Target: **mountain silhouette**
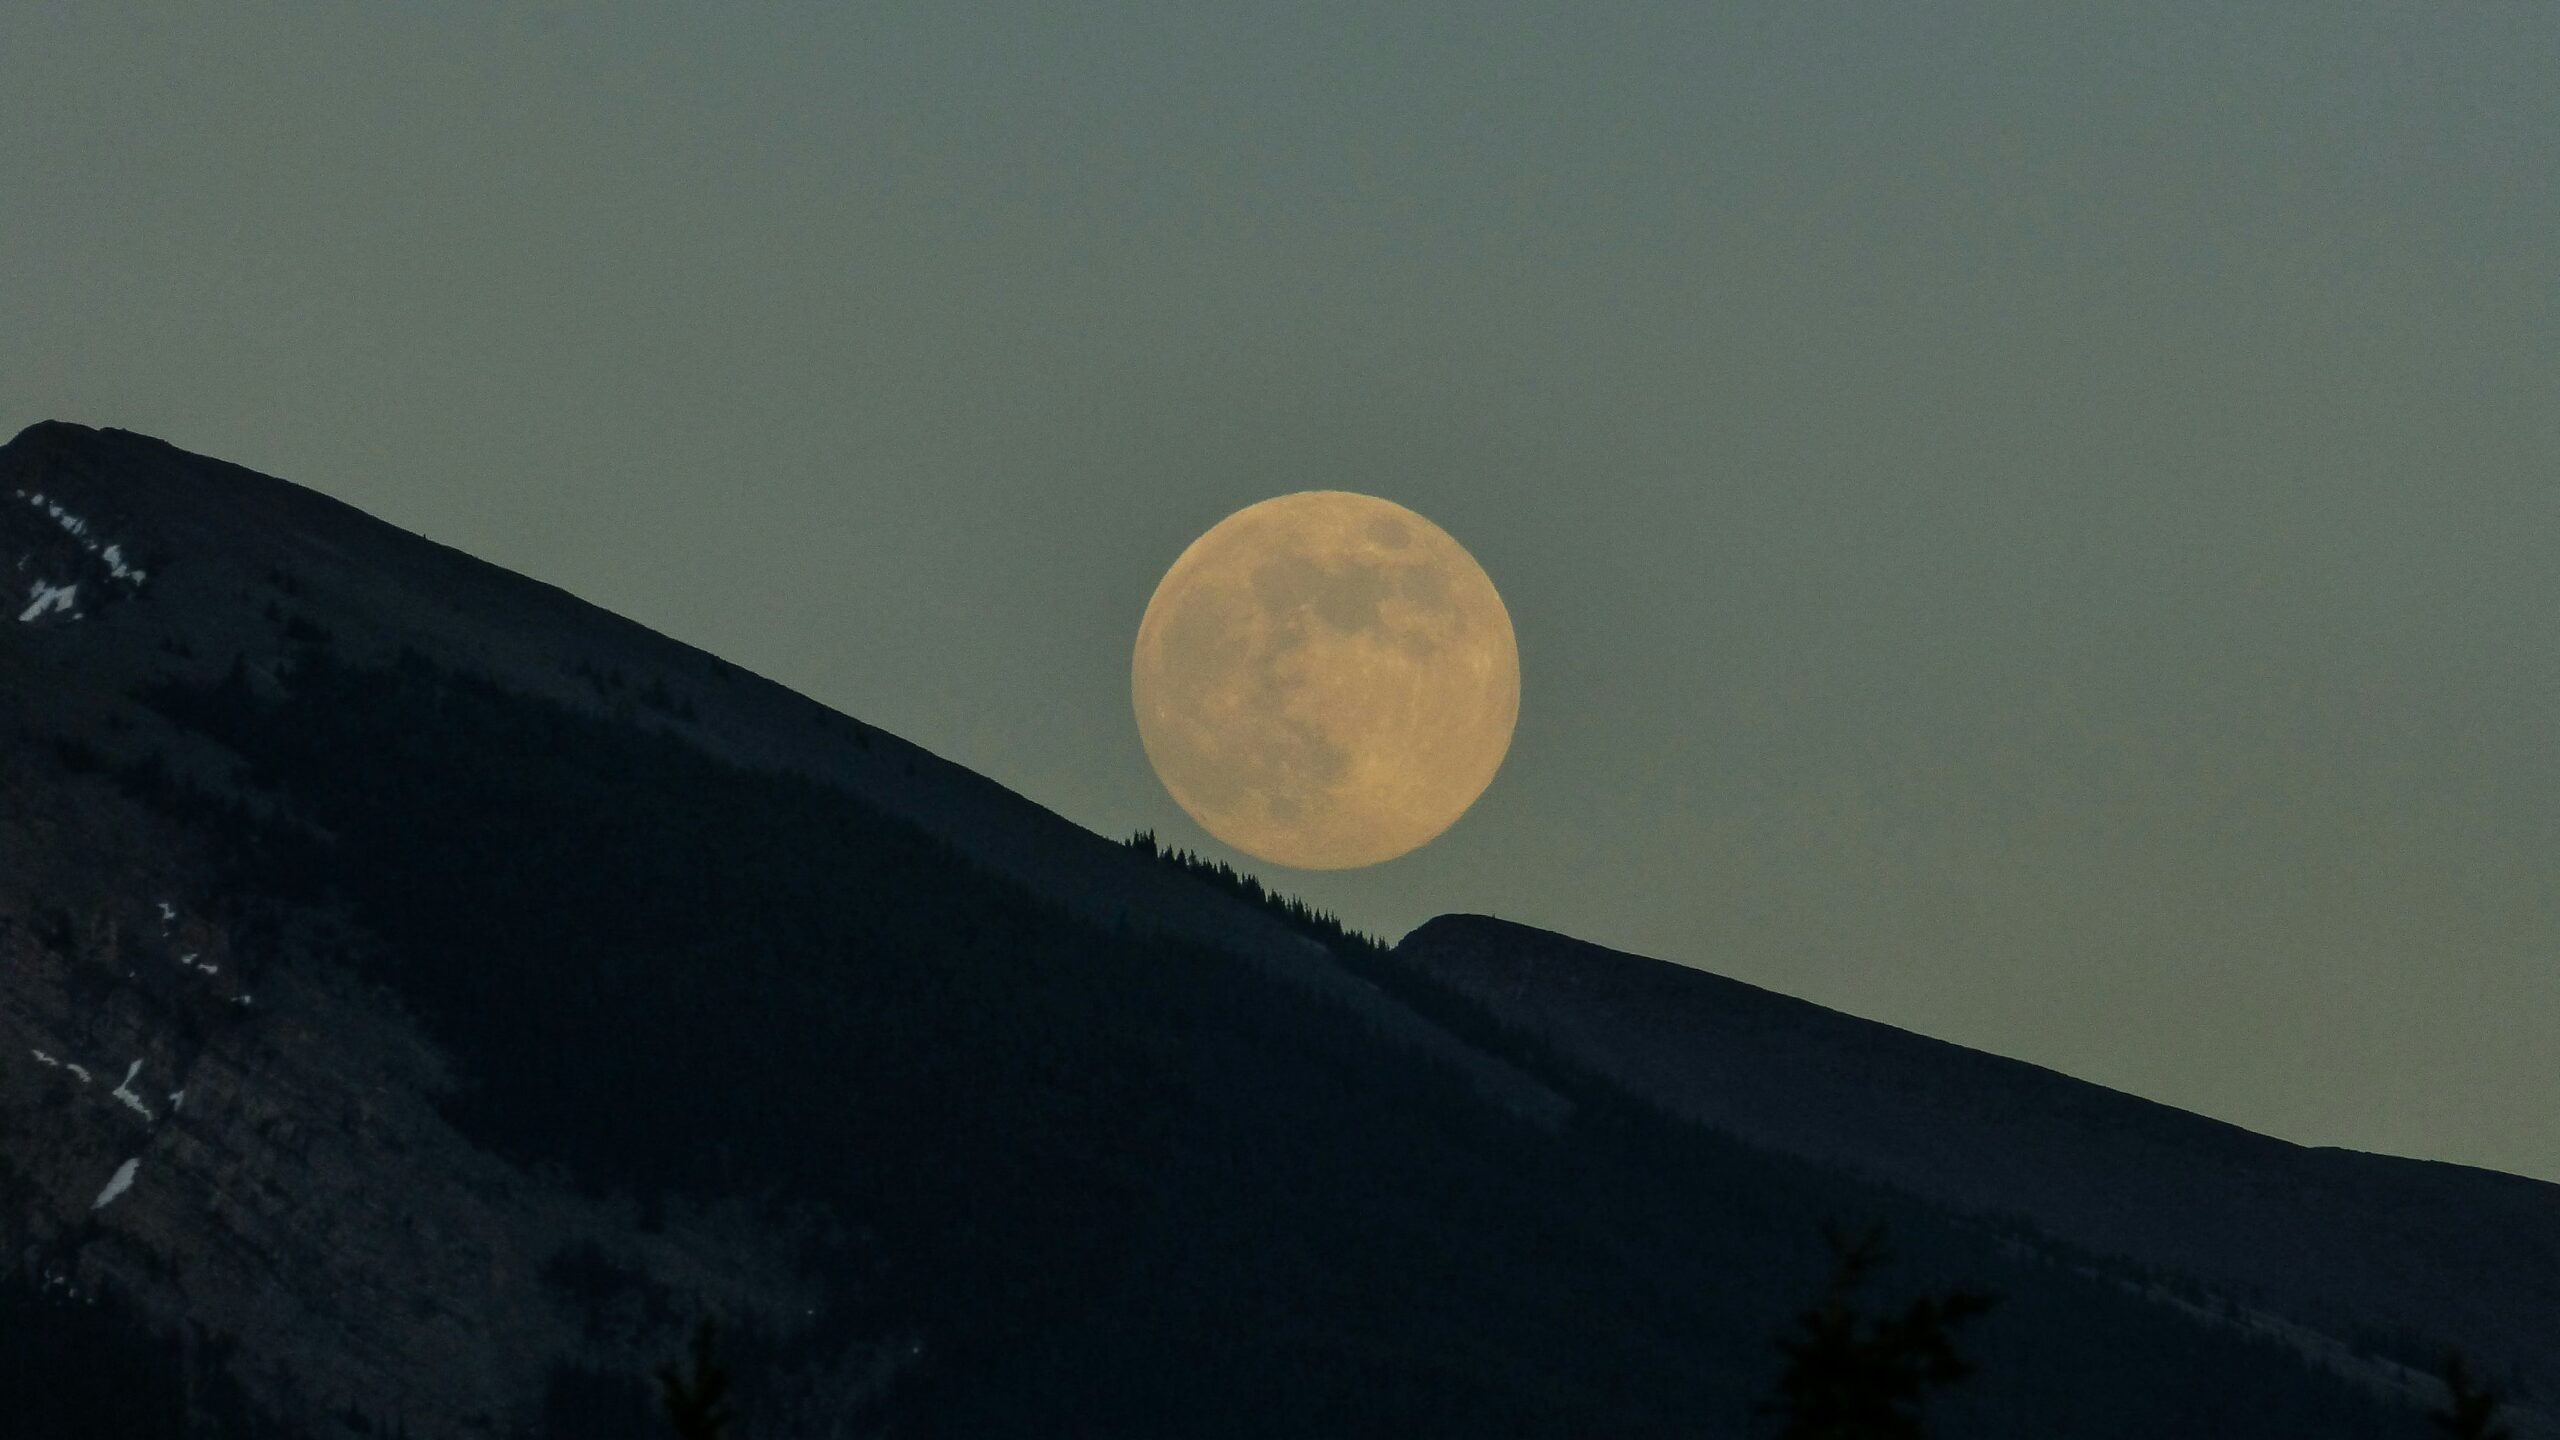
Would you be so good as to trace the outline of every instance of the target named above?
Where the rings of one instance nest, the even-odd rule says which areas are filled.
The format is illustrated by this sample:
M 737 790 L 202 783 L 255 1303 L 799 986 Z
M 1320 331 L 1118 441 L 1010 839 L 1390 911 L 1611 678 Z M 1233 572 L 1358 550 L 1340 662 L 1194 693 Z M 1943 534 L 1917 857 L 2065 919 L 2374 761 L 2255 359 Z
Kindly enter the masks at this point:
M 2417 1371 L 2461 1347 L 2544 1425 L 2556 1188 L 2483 1172 L 2302 1149 L 1708 977 L 1474 917 L 1436 920 L 1388 952 L 1140 847 L 1091 834 L 924 749 L 576 600 L 274 479 L 135 435 L 48 422 L 0 448 L 0 551 L 15 585 L 0 637 L 0 1243 L 0 1427 L 16 1435 L 595 1436 L 659 1433 L 657 1377 L 712 1318 L 738 1436 L 1714 1436 L 1758 1434 L 1784 1331 L 1831 1267 L 1822 1224 L 1889 1227 L 1897 1259 L 1877 1303 L 1960 1286 L 2003 1297 L 1965 1336 L 1977 1375 L 1931 1414 L 1946 1436 L 2419 1436 L 2437 1392 Z
M 2013 1060 L 1967 1049 L 1707 973 L 1483 916 L 1439 916 L 1399 943 L 1396 958 L 1633 1092 L 1689 1119 L 1782 1153 L 1867 1176 L 1972 1215 L 2007 1218 L 2093 1254 L 2132 1258 L 2258 1311 L 2258 1325 L 2338 1355 L 2381 1344 L 2423 1369 L 2437 1352 L 2403 1335 L 2395 1346 L 2372 1326 L 2384 1317 L 2524 1378 L 2541 1393 L 2560 1386 L 2560 1186 L 2477 1168 L 2292 1144 Z

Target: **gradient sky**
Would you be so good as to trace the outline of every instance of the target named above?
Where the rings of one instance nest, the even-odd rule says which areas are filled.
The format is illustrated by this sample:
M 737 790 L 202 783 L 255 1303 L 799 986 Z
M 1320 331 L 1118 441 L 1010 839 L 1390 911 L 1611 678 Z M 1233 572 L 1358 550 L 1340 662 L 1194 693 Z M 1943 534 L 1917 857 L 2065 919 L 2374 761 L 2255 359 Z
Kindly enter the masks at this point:
M 1370 872 L 1267 876 L 1389 937 L 1438 911 L 1483 910 L 1707 968 L 2294 1138 L 2560 1175 L 2560 36 L 2549 5 L 2194 4 L 1009 6 L 175 6 L 87 1 L 0 7 L 0 428 L 52 417 L 136 429 L 299 481 L 722 654 L 971 766 L 1106 834 L 1146 827 L 1218 854 L 1145 768 L 1127 698 L 1130 639 L 1155 580 L 1187 542 L 1235 508 L 1292 489 L 1353 488 L 1419 509 L 1468 545 L 1504 591 L 1527 673 L 1515 749 L 1484 801 L 1435 846 Z

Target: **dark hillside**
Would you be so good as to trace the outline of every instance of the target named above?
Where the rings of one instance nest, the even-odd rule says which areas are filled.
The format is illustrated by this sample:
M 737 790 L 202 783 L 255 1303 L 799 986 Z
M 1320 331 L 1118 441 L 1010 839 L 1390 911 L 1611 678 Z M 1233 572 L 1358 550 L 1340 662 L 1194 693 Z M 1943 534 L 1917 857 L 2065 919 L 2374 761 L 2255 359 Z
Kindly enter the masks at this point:
M 263 698 L 247 679 L 150 695 L 159 710 L 239 755 L 275 822 L 137 771 L 139 783 L 239 859 L 228 889 L 346 916 L 369 938 L 342 957 L 404 997 L 463 1080 L 446 1111 L 462 1132 L 521 1165 L 564 1164 L 578 1185 L 653 1206 L 747 1194 L 778 1217 L 806 1209 L 880 1239 L 854 1274 L 821 1269 L 821 1321 L 771 1344 L 782 1354 L 911 1336 L 923 1353 L 882 1407 L 910 1433 L 1198 1433 L 1404 1433 L 1497 1427 L 1511 1434 L 1691 1434 L 1706 1416 L 1739 1427 L 1770 1366 L 1765 1342 L 1821 1259 L 1809 1216 L 1893 1213 L 1932 1274 L 1997 1274 L 2017 1312 L 1985 1342 L 2007 1352 L 2006 1383 L 1984 1386 L 1980 1434 L 2036 1431 L 2099 1395 L 2114 1414 L 2157 1413 L 2157 1376 L 2217 1377 L 2215 1403 L 2351 1426 L 2361 1408 L 2268 1352 L 2238 1351 L 2084 1282 L 2011 1264 L 1908 1203 L 1658 1121 L 1635 1106 L 1591 1110 L 1559 1139 L 1490 1109 L 1452 1074 L 1370 1038 L 1361 1020 L 1216 951 L 1092 928 L 967 863 L 917 831 L 812 784 L 729 769 L 670 737 L 614 728 L 425 664 L 352 670 L 313 649 Z
M 2560 1187 L 2495 1172 L 2287 1143 L 2038 1068 L 1857 1018 L 1691 968 L 1621 953 L 1489 917 L 1447 916 L 1420 927 L 1396 948 L 1395 965 L 1420 980 L 1461 991 L 1527 1035 L 1675 1112 L 1757 1144 L 1881 1179 L 1972 1214 L 2013 1216 L 2095 1253 L 2132 1256 L 2320 1334 L 2341 1347 L 2430 1371 L 2448 1349 L 2490 1362 L 2519 1395 L 2551 1395 L 2560 1370 Z
M 647 1410 L 643 1379 L 709 1311 L 721 1317 L 747 1436 L 1748 1435 L 1779 1361 L 1773 1342 L 1829 1269 L 1819 1223 L 1885 1220 L 1900 1252 L 1891 1291 L 1982 1285 L 2007 1298 L 1966 1340 L 1983 1376 L 1943 1411 L 1948 1436 L 2414 1436 L 2418 1419 L 2264 1341 L 2135 1294 L 2130 1277 L 1883 1187 L 1678 1121 L 1470 999 L 1284 907 L 1088 834 L 928 755 L 608 617 L 271 481 L 136 438 L 53 426 L 0 452 L 0 486 L 63 499 L 148 576 L 0 630 L 0 1240 L 41 1292 L 57 1276 L 103 1318 L 64 1394 L 120 1393 L 152 1423 L 215 1412 L 232 1386 L 250 1423 L 322 1435 L 627 1435 Z M 97 586 L 102 555 L 35 504 L 0 494 L 0 540 L 41 560 L 50 586 Z M 43 1373 L 71 1330 L 1 1309 L 0 1377 Z M 59 1436 L 85 1403 L 28 1410 Z

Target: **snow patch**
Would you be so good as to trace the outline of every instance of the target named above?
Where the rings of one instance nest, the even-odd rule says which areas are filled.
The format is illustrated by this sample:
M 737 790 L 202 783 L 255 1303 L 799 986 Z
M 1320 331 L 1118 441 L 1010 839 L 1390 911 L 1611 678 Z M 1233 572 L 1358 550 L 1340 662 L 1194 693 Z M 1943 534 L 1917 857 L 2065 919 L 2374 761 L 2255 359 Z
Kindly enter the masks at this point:
M 156 1115 L 130 1087 L 143 1067 L 143 1060 L 137 1059 L 132 1062 L 126 1075 L 111 1093 L 111 1097 L 128 1107 L 147 1121 L 156 1122 Z
M 91 1206 L 93 1212 L 102 1209 L 128 1191 L 132 1186 L 138 1172 L 139 1161 L 138 1157 L 125 1160 L 112 1175 Z
M 168 1094 L 167 1100 L 173 1113 L 177 1112 L 182 1107 L 187 1091 L 182 1087 Z
M 76 1063 L 64 1062 L 61 1067 L 85 1084 L 92 1082 L 93 1076 L 86 1068 Z
M 49 1068 L 62 1068 L 62 1062 L 55 1057 L 41 1049 L 32 1049 L 31 1053 L 37 1062 Z
M 47 514 L 88 553 L 105 562 L 113 578 L 138 587 L 147 579 L 147 573 L 125 561 L 120 543 L 102 543 L 93 533 L 87 520 L 39 493 L 31 495 L 21 489 L 16 494 Z
M 164 936 L 173 925 L 177 914 L 175 907 L 168 901 L 163 900 L 156 903 L 160 914 Z
M 55 587 L 38 580 L 30 589 L 31 602 L 18 617 L 20 623 L 33 622 L 53 610 L 70 611 L 76 599 L 77 584 Z

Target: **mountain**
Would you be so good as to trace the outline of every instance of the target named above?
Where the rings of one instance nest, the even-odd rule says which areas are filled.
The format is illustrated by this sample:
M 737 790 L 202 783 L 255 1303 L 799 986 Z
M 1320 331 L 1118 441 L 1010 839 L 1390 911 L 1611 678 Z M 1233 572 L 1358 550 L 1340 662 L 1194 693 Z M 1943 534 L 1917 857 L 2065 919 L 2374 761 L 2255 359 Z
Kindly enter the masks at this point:
M 2327 1340 L 2338 1353 L 2379 1346 L 2421 1363 L 2436 1349 L 2452 1345 L 2544 1393 L 2560 1392 L 2560 1186 L 2476 1168 L 2291 1144 L 2013 1060 L 1977 1052 L 1707 973 L 1483 916 L 1441 916 L 1408 935 L 1394 951 L 1398 961 L 1484 1005 L 1494 1016 L 1676 1114 L 1763 1147 L 1877 1180 L 1971 1215 L 2009 1218 L 2090 1253 L 2133 1259 L 2250 1307 L 2263 1326 Z M 2371 1329 L 2386 1317 L 2405 1335 Z
M 2304 1170 L 2300 1151 L 2126 1100 L 1986 1056 L 1902 1050 L 1836 1015 L 1771 1022 L 1737 987 L 1655 1025 L 1526 973 L 1581 957 L 1566 941 L 1477 920 L 1433 921 L 1390 954 L 1229 881 L 1079 828 L 927 751 L 641 628 L 280 481 L 125 433 L 46 423 L 0 448 L 0 552 L 18 589 L 0 628 L 0 1248 L 0 1421 L 11 1435 L 627 1435 L 659 1433 L 647 1377 L 713 1314 L 749 1436 L 1741 1435 L 1761 1432 L 1779 1335 L 1827 1272 L 1820 1222 L 1887 1224 L 1897 1257 L 1879 1302 L 1960 1284 L 2005 1297 L 1965 1341 L 1983 1373 L 1934 1412 L 1946 1436 L 2417 1436 L 2422 1385 L 2391 1363 L 2458 1342 L 2530 1385 L 2537 1296 L 2483 1257 L 2547 1255 L 2552 1187 L 2365 1158 Z M 2250 1261 L 2248 1226 L 2182 1209 L 2109 1230 L 2069 1199 L 2151 1154 L 2195 1172 L 2148 1193 L 2209 1205 L 2250 1180 L 2272 1188 L 2246 1224 L 2299 1220 L 2294 1250 Z M 1986 1178 L 1970 1190 L 1900 1143 L 1914 1093 L 1962 1112 L 1943 1132 Z M 1678 1053 L 1743 1031 L 1761 1048 L 1749 1073 L 1681 1069 Z M 1612 1026 L 1668 1059 L 1643 1070 L 1606 1040 Z

